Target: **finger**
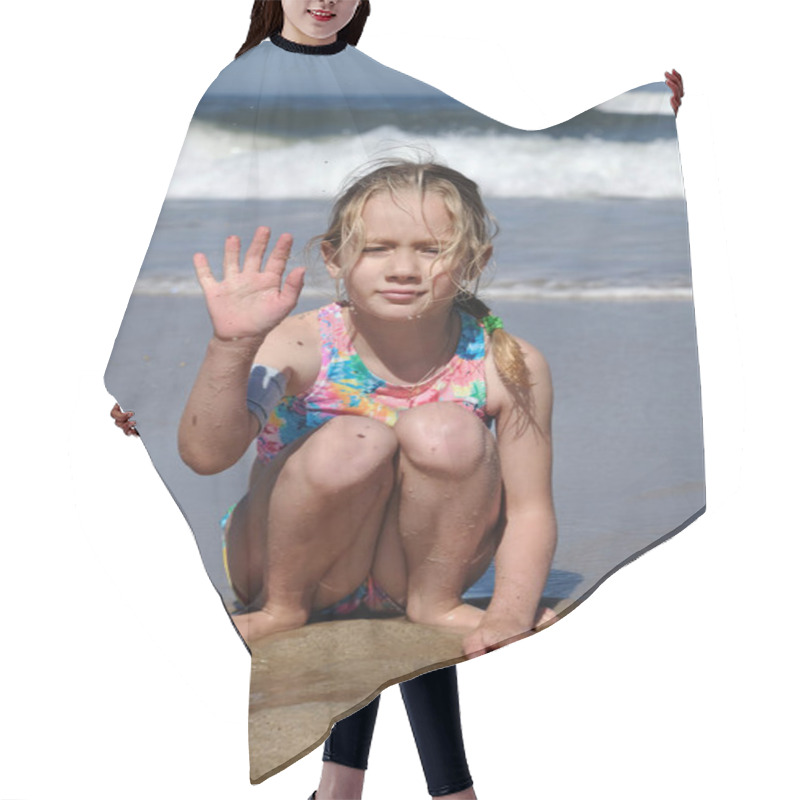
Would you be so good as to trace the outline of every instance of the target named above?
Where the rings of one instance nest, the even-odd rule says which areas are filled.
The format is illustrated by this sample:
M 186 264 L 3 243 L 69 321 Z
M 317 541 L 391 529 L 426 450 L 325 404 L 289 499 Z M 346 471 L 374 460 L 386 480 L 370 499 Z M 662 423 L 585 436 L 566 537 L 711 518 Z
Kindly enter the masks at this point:
M 473 659 L 485 654 L 488 651 L 484 648 L 473 649 L 475 646 L 467 645 L 463 647 L 466 659 L 469 660 Z
M 294 305 L 297 303 L 304 284 L 305 267 L 297 267 L 291 271 L 286 278 L 280 295 L 287 301 L 289 301 Z
M 241 242 L 238 236 L 232 235 L 227 238 L 225 244 L 223 260 L 223 279 L 238 273 L 241 250 Z
M 110 415 L 114 420 L 119 420 L 122 413 L 121 408 L 118 403 L 115 403 L 111 410 Z
M 279 278 L 283 274 L 288 260 L 291 255 L 293 240 L 291 234 L 285 233 L 280 236 L 268 258 L 265 268 L 265 273 L 269 273 Z
M 269 228 L 261 225 L 256 231 L 249 247 L 245 255 L 243 266 L 243 272 L 259 272 L 269 243 L 271 232 Z
M 193 257 L 193 264 L 198 281 L 202 287 L 216 282 L 210 267 L 207 257 L 202 253 L 196 253 Z

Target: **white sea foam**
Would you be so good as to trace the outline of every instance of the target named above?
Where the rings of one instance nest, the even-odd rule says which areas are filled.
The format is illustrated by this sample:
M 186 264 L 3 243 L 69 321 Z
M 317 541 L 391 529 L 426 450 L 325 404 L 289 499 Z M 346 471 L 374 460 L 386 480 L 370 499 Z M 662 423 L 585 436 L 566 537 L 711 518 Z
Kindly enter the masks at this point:
M 692 289 L 687 286 L 653 286 L 589 285 L 578 281 L 570 283 L 518 283 L 485 287 L 480 290 L 480 297 L 489 299 L 529 301 L 543 300 L 556 301 L 629 302 L 646 301 L 692 301 Z M 194 277 L 175 277 L 163 275 L 141 275 L 134 288 L 135 295 L 156 296 L 172 295 L 185 296 L 199 296 L 203 293 Z M 332 293 L 332 287 L 305 285 L 303 295 L 307 297 L 317 297 L 330 300 Z
M 420 138 L 393 127 L 378 128 L 359 137 L 347 136 L 293 140 L 225 130 L 203 122 L 192 125 L 169 190 L 169 198 L 331 198 L 350 174 L 368 161 L 387 155 L 427 152 L 476 180 L 487 197 L 547 197 L 554 198 L 613 197 L 660 198 L 681 197 L 683 192 L 676 141 L 660 139 L 647 142 L 621 142 L 593 138 L 555 138 L 546 134 L 489 133 L 481 135 L 447 134 Z

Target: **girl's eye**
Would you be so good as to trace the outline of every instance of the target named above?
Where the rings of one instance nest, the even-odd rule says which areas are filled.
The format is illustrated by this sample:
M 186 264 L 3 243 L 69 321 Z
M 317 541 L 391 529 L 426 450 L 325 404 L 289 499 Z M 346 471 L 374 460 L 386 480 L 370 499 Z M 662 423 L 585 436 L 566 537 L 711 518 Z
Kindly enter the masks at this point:
M 436 247 L 428 247 L 423 249 L 426 254 L 433 255 L 439 255 L 441 252 L 440 248 Z
M 363 248 L 362 253 L 379 253 L 384 252 L 388 249 L 384 246 L 368 246 Z

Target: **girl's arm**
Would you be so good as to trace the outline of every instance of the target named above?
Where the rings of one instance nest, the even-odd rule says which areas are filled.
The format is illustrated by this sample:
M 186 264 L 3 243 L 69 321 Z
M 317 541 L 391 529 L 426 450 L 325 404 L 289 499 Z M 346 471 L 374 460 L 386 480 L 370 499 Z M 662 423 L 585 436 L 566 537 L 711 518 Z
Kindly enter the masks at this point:
M 490 395 L 495 394 L 497 439 L 504 489 L 506 524 L 495 557 L 495 587 L 492 599 L 480 624 L 464 641 L 465 653 L 478 654 L 531 631 L 534 627 L 538 608 L 555 551 L 557 532 L 551 485 L 552 448 L 551 441 L 552 385 L 548 366 L 543 356 L 532 346 L 518 339 L 534 384 L 524 408 L 502 382 L 490 362 L 487 378 Z
M 270 237 L 269 228 L 258 228 L 240 269 L 240 243 L 238 237 L 229 237 L 225 245 L 222 281 L 215 281 L 205 255 L 195 255 L 195 269 L 205 297 L 214 332 L 182 416 L 178 436 L 179 451 L 186 464 L 201 474 L 217 473 L 235 464 L 258 433 L 258 421 L 246 406 L 247 382 L 255 359 L 274 357 L 269 365 L 281 370 L 291 380 L 292 371 L 281 351 L 279 335 L 275 347 L 264 342 L 268 333 L 276 328 L 295 306 L 303 284 L 303 269 L 299 268 L 290 272 L 281 288 L 281 282 L 293 240 L 287 234 L 280 237 L 262 271 L 261 267 Z

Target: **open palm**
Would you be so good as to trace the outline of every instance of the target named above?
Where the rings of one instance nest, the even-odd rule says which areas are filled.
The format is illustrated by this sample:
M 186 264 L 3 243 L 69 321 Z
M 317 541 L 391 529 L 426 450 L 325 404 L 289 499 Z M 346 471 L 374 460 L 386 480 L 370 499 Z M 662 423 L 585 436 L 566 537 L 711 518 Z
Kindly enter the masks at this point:
M 246 338 L 262 338 L 288 315 L 296 305 L 303 285 L 304 268 L 300 267 L 293 269 L 282 283 L 287 261 L 291 253 L 292 237 L 288 234 L 281 235 L 261 270 L 270 237 L 269 227 L 258 227 L 240 268 L 241 243 L 238 237 L 232 236 L 225 241 L 222 281 L 216 281 L 205 254 L 198 253 L 194 257 L 194 267 L 204 295 L 216 337 L 223 340 Z

